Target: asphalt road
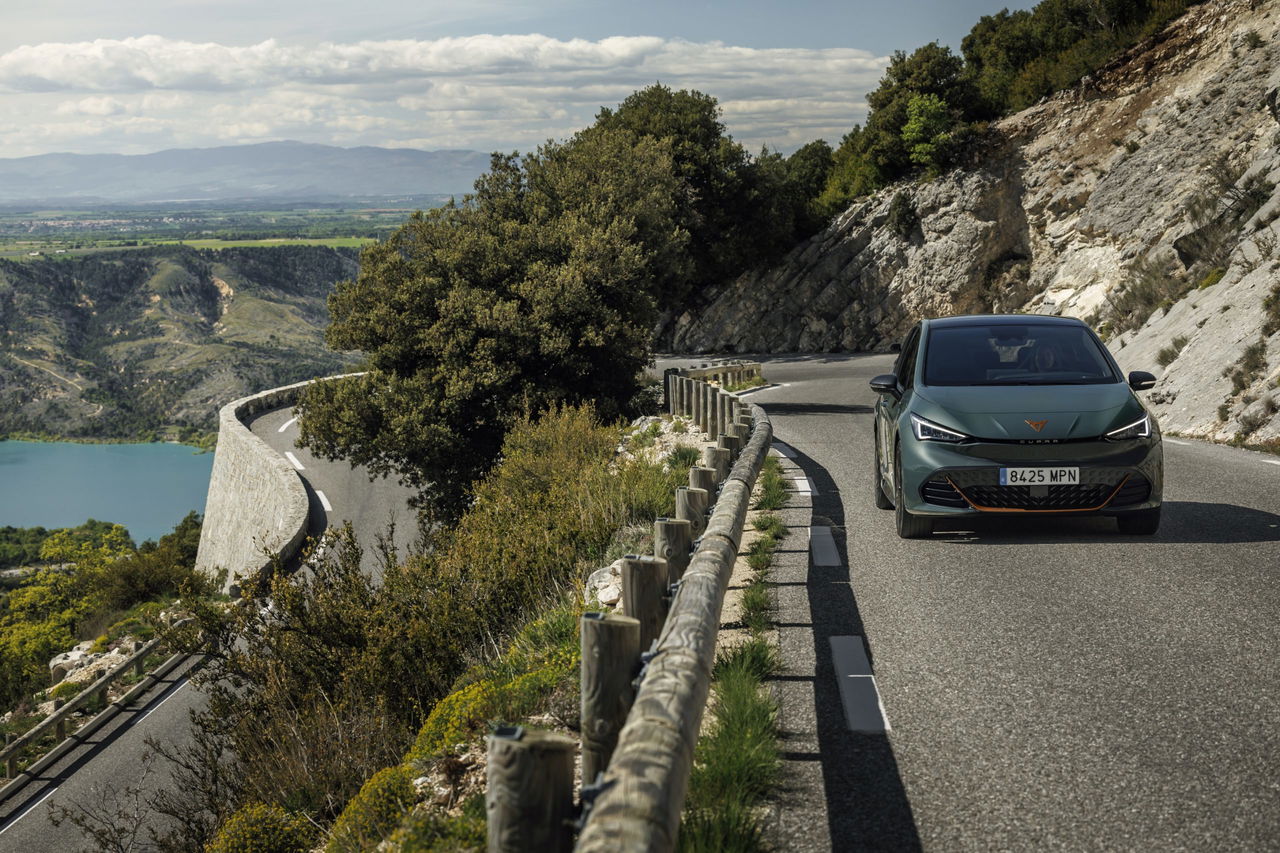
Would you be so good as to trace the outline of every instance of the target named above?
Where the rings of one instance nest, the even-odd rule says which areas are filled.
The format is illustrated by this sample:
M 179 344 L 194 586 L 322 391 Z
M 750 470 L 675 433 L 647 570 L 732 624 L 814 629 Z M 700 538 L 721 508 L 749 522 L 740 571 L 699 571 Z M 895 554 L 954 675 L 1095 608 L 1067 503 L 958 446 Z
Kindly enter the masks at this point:
M 151 791 L 169 783 L 169 772 L 162 762 L 156 762 L 149 776 L 143 779 L 143 757 L 148 736 L 163 743 L 176 743 L 187 739 L 190 712 L 203 707 L 203 695 L 188 682 L 194 661 L 182 665 L 131 706 L 0 805 L 0 853 L 38 853 L 95 849 L 69 821 L 55 828 L 48 818 L 56 807 L 101 805 L 103 793 L 132 786 Z M 381 567 L 372 544 L 394 526 L 393 542 L 402 553 L 416 537 L 416 515 L 406 504 L 412 493 L 392 481 L 370 480 L 365 469 L 317 460 L 304 450 L 292 447 L 298 433 L 291 408 L 264 413 L 249 425 L 252 431 L 280 453 L 293 453 L 311 500 L 309 531 L 313 536 L 350 520 L 365 551 L 362 565 L 375 575 Z
M 892 513 L 875 509 L 871 497 L 873 375 L 889 372 L 892 356 L 765 358 L 765 376 L 777 385 L 749 397 L 767 410 L 801 485 L 788 516 L 793 568 L 775 576 L 785 671 L 775 684 L 787 738 L 787 779 L 777 822 L 788 827 L 778 840 L 789 850 L 1280 850 L 1280 461 L 1278 457 L 1197 442 L 1167 439 L 1164 523 L 1155 537 L 1120 536 L 1110 518 L 999 519 L 946 523 L 929 540 L 903 541 L 894 534 Z M 872 709 L 879 698 L 887 731 L 849 731 L 846 686 L 856 665 L 833 655 L 831 637 L 855 637 L 868 654 Z

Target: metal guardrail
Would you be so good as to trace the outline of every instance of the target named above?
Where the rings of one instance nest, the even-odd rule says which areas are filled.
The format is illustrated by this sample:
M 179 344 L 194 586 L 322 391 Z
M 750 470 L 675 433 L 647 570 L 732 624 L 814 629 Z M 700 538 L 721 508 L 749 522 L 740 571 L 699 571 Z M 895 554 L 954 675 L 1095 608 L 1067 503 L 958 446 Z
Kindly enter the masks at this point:
M 101 676 L 35 726 L 0 749 L 0 760 L 4 765 L 9 782 L 0 791 L 0 803 L 24 783 L 23 775 L 33 775 L 55 760 L 74 744 L 86 737 L 165 676 L 185 657 L 180 654 L 174 654 L 114 702 L 107 702 L 109 687 L 132 668 L 142 677 L 145 660 L 166 638 L 159 637 L 144 644 L 124 661 Z M 60 743 L 20 774 L 16 766 L 23 752 L 53 729 Z M 67 724 L 69 716 L 99 698 L 105 708 L 68 737 Z M 188 623 L 188 618 L 174 623 L 172 629 Z

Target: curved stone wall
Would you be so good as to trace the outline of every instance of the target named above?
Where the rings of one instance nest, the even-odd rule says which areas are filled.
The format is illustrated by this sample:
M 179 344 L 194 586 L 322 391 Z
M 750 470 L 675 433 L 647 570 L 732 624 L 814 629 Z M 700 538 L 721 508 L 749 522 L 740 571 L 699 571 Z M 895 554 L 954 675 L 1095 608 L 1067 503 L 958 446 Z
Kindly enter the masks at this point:
M 219 429 L 196 565 L 196 569 L 212 576 L 226 569 L 223 591 L 231 592 L 239 579 L 255 576 L 270 564 L 275 554 L 286 560 L 296 553 L 306 534 L 309 502 L 302 479 L 290 463 L 249 430 L 245 423 L 259 413 L 295 402 L 301 389 L 311 381 L 265 391 L 227 404 L 219 411 Z M 313 381 L 324 381 L 361 374 L 346 374 Z

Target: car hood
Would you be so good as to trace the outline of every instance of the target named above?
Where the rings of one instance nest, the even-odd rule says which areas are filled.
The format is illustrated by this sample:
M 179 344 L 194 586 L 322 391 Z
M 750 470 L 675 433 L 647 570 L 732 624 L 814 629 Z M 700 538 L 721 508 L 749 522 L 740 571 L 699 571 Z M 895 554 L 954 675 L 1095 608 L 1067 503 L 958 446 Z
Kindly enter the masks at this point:
M 1045 441 L 1095 437 L 1140 417 L 1144 410 L 1125 383 L 1100 385 L 917 387 L 918 404 L 912 407 L 919 415 L 974 437 L 1000 440 Z

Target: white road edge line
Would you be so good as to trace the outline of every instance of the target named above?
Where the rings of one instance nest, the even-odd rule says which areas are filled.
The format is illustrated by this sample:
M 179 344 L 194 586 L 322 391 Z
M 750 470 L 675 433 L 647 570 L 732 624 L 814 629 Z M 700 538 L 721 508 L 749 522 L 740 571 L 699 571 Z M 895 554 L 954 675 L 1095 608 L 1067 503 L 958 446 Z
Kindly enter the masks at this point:
M 296 416 L 288 420 L 278 428 L 278 433 L 283 433 L 299 419 Z
M 787 445 L 781 442 L 775 441 L 772 446 L 779 454 L 786 458 L 791 459 L 797 458 L 795 452 Z
M 1182 446 L 1189 446 L 1190 442 L 1181 441 L 1167 437 L 1163 440 L 1171 444 Z
M 156 706 L 152 708 L 137 721 L 142 722 L 171 699 L 189 683 L 189 678 L 184 678 L 181 683 L 159 702 Z
M 296 469 L 300 471 L 305 470 L 304 466 L 300 462 L 292 452 L 286 450 L 285 454 L 286 458 L 291 462 Z
M 830 527 L 818 525 L 810 527 L 810 550 L 813 561 L 816 566 L 839 566 L 843 564 Z
M 323 508 L 327 512 L 331 512 L 333 508 L 328 499 L 322 491 L 316 489 L 316 494 Z
M 47 793 L 39 800 L 10 821 L 8 825 L 2 830 L 0 830 L 0 835 L 6 832 L 55 793 L 56 793 L 60 786 L 56 786 Z
M 1280 461 L 1276 460 L 1272 460 L 1268 459 L 1269 460 L 1263 460 L 1266 464 L 1270 464 L 1280 466 Z
M 884 733 L 892 730 L 860 636 L 831 636 L 829 640 L 832 653 L 832 659 L 844 710 L 846 723 L 850 731 L 865 733 Z

